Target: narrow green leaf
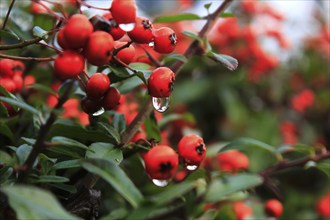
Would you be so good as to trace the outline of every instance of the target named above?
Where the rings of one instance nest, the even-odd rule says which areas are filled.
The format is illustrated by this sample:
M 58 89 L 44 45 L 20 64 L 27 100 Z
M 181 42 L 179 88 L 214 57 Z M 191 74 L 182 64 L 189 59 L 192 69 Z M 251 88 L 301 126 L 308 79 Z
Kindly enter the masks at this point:
M 0 30 L 0 37 L 3 37 L 5 39 L 11 39 L 20 40 L 19 36 L 15 33 L 9 30 Z
M 88 150 L 88 147 L 85 145 L 75 140 L 69 138 L 58 136 L 56 136 L 51 139 L 51 143 L 56 146 L 57 145 L 63 145 L 68 147 L 79 148 L 83 149 Z
M 35 28 L 34 26 L 32 30 L 33 36 L 34 36 L 42 38 L 45 40 L 48 38 L 48 32 L 40 27 L 39 26 L 35 26 Z
M 195 119 L 193 114 L 189 113 L 186 113 L 182 114 L 169 114 L 164 116 L 158 123 L 159 127 L 162 127 L 172 122 L 172 121 L 181 120 L 188 122 L 195 123 Z
M 203 44 L 203 39 L 201 38 L 196 34 L 192 32 L 186 31 L 184 31 L 181 33 L 195 40 L 199 41 L 199 43 Z
M 203 18 L 196 14 L 190 13 L 183 13 L 185 14 L 181 14 L 170 16 L 160 16 L 154 19 L 153 23 L 160 23 L 175 22 L 179 21 L 194 20 L 199 20 L 203 19 Z
M 118 148 L 114 148 L 116 147 L 112 144 L 110 143 L 106 143 L 96 142 L 98 143 L 94 143 L 88 147 L 92 150 L 86 153 L 86 158 L 102 159 L 109 160 L 117 165 L 120 164 L 123 159 L 123 155 L 121 150 Z
M 38 176 L 38 179 L 34 180 L 34 182 L 41 183 L 58 183 L 69 182 L 70 180 L 68 178 L 60 176 L 48 175 L 44 175 L 42 176 Z
M 212 3 L 213 2 L 205 4 L 204 3 L 204 8 L 208 10 L 209 10 L 210 6 L 211 8 Z
M 123 208 L 118 208 L 120 209 L 117 209 L 113 211 L 108 215 L 101 218 L 101 220 L 112 220 L 125 219 L 125 218 L 129 213 L 129 211 L 128 210 Z
M 157 140 L 160 141 L 161 141 L 160 128 L 157 124 L 156 120 L 152 118 L 148 117 L 150 118 L 146 118 L 144 122 L 145 128 L 145 130 L 147 134 L 148 139 L 152 138 Z
M 6 186 L 1 188 L 1 191 L 8 196 L 10 206 L 13 208 L 16 213 L 18 219 L 57 219 L 78 220 L 78 218 L 69 213 L 65 210 L 51 193 L 40 188 L 37 188 L 33 186 L 16 185 L 14 186 Z
M 236 140 L 231 142 L 223 148 L 222 149 L 221 151 L 225 151 L 227 150 L 234 149 L 243 150 L 247 148 L 251 148 L 256 147 L 267 151 L 273 154 L 275 154 L 276 153 L 276 149 L 272 146 L 263 142 L 250 138 L 240 138 Z
M 38 91 L 40 91 L 50 94 L 57 96 L 57 93 L 52 90 L 54 89 L 51 89 L 51 88 L 41 84 L 36 83 L 34 84 L 29 85 L 29 88 L 32 88 Z
M 14 169 L 13 168 L 8 166 L 5 166 L 1 168 L 0 171 L 0 184 L 4 184 L 7 180 L 13 173 Z
M 70 85 L 72 81 L 73 80 L 67 80 L 63 83 L 62 83 L 58 90 L 58 93 L 59 97 L 62 97 L 67 90 Z M 77 89 L 79 85 L 77 81 L 75 81 L 72 86 L 71 90 L 70 91 L 69 97 L 71 97 Z
M 232 71 L 234 71 L 238 66 L 238 60 L 230 56 L 222 54 L 218 54 L 211 51 L 209 51 L 206 55 L 210 58 L 216 61 L 221 63 L 228 69 Z
M 56 163 L 52 168 L 52 169 L 56 170 L 63 169 L 76 168 L 81 167 L 81 160 L 79 159 L 75 159 L 73 160 L 67 160 Z
M 125 173 L 122 169 L 115 164 L 107 160 L 95 159 L 89 159 L 82 163 L 83 168 L 90 172 L 98 175 L 105 180 L 115 188 L 132 206 L 136 208 L 140 204 L 143 199 L 143 196 L 133 183 Z
M 22 144 L 24 145 L 19 146 L 16 151 L 16 154 L 19 160 L 20 164 L 23 164 L 25 162 L 29 155 L 32 149 L 32 146 L 26 144 Z
M 8 124 L 6 124 L 2 122 L 0 122 L 0 134 L 8 138 L 12 141 L 14 140 L 14 135 L 10 129 L 7 125 Z
M 184 55 L 178 54 L 168 54 L 170 55 L 165 55 L 163 59 L 164 62 L 168 62 L 173 60 L 176 61 L 178 60 L 184 63 L 186 63 L 188 61 L 186 57 Z
M 62 183 L 48 183 L 48 185 L 49 185 L 56 188 L 66 191 L 72 194 L 76 193 L 77 191 L 76 187 L 74 186 Z
M 224 12 L 220 14 L 220 17 L 224 18 L 231 17 L 235 17 L 235 14 L 230 12 Z
M 130 67 L 136 70 L 149 70 L 151 66 L 149 64 L 138 62 L 133 63 L 129 64 Z
M 100 122 L 99 121 L 98 126 L 101 128 L 105 131 L 112 137 L 115 139 L 117 144 L 120 143 L 120 138 L 121 138 L 119 133 L 115 128 L 110 125 L 105 123 Z
M 7 152 L 3 151 L 0 150 L 0 162 L 1 164 L 5 164 L 10 165 L 12 163 L 12 159 L 13 159 Z
M 249 189 L 257 186 L 261 184 L 262 184 L 263 181 L 261 177 L 257 175 L 253 174 L 238 174 L 240 175 L 224 177 L 226 178 L 224 179 L 215 179 L 211 182 L 208 190 L 206 194 L 205 200 L 208 202 L 217 202 L 225 199 L 230 195 L 236 192 Z
M 121 134 L 126 128 L 126 122 L 125 118 L 123 114 L 115 113 L 113 117 L 112 124 L 115 129 Z
M 137 73 L 136 71 L 136 76 L 140 78 L 143 82 L 145 84 L 147 84 L 147 81 L 143 72 L 139 71 Z
M 14 106 L 16 106 L 29 112 L 33 114 L 37 115 L 39 114 L 38 110 L 24 102 L 13 98 L 6 97 L 0 96 L 0 101 L 2 101 Z
M 318 162 L 316 167 L 320 170 L 325 174 L 326 174 L 329 179 L 330 177 L 330 159 L 328 159 Z

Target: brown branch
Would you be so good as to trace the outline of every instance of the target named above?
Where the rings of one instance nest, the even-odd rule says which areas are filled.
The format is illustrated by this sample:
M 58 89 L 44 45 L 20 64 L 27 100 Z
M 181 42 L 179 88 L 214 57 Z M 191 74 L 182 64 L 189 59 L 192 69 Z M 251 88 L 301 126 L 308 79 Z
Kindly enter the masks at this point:
M 25 40 L 19 43 L 10 45 L 0 45 L 0 50 L 7 50 L 21 48 L 28 46 L 32 44 L 34 44 L 44 39 L 40 37 L 36 37 L 36 38 L 29 40 Z
M 52 61 L 56 59 L 52 57 L 43 58 L 29 57 L 11 56 L 11 55 L 0 54 L 1 59 L 2 58 L 6 58 L 14 60 L 23 60 L 28 61 L 26 60 L 32 61 L 30 60 L 35 61 L 41 62 Z
M 118 48 L 113 50 L 112 55 L 114 57 L 123 49 L 128 48 L 133 42 L 134 41 L 130 41 L 128 42 L 122 46 Z
M 6 25 L 7 22 L 12 9 L 14 4 L 16 0 L 12 0 L 12 1 L 7 12 L 3 25 L 2 28 L 3 31 L 5 29 Z
M 141 47 L 145 52 L 148 58 L 156 67 L 160 67 L 161 65 L 159 61 L 150 54 L 147 50 L 148 49 L 146 49 L 143 47 Z
M 59 99 L 57 105 L 55 106 L 46 122 L 46 123 L 41 125 L 40 128 L 35 144 L 34 143 L 33 148 L 28 157 L 22 166 L 22 170 L 19 174 L 17 182 L 22 183 L 26 182 L 26 180 L 34 164 L 36 159 L 45 147 L 45 143 L 47 135 L 53 123 L 54 123 L 58 116 L 57 115 L 58 110 L 60 109 L 67 100 L 68 98 L 74 83 L 73 79 L 71 82 L 64 93 Z
M 38 44 L 45 47 L 49 48 L 56 51 L 58 53 L 62 53 L 63 51 L 59 49 L 54 47 L 54 46 L 40 42 L 37 42 L 37 44 Z

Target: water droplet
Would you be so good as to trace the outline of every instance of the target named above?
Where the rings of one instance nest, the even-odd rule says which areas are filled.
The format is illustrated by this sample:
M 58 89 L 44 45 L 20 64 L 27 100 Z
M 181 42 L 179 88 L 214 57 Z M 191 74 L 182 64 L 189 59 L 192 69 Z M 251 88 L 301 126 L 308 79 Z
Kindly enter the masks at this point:
M 92 114 L 94 116 L 98 116 L 102 115 L 105 111 L 105 110 L 102 106 L 100 109 Z
M 167 186 L 169 182 L 168 180 L 164 180 L 152 179 L 152 181 L 156 186 L 163 187 Z
M 170 97 L 166 97 L 162 98 L 152 97 L 152 101 L 154 109 L 159 112 L 162 113 L 166 111 L 169 107 L 170 99 Z
M 199 167 L 196 165 L 186 165 L 186 169 L 190 171 L 193 171 L 197 169 Z
M 130 23 L 128 24 L 119 24 L 119 28 L 123 30 L 124 31 L 128 32 L 132 31 L 135 27 L 135 23 Z
M 148 46 L 153 48 L 154 46 L 154 41 L 151 41 L 148 45 Z

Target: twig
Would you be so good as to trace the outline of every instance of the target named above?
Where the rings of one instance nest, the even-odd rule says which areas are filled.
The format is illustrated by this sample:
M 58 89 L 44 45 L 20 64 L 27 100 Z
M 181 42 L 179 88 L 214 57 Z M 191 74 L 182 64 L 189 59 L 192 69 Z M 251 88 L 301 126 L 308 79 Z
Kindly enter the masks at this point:
M 160 67 L 161 65 L 159 61 L 155 58 L 143 47 L 141 47 L 145 52 L 148 58 L 156 67 Z
M 36 61 L 41 62 L 52 61 L 56 59 L 52 57 L 43 58 L 29 57 L 11 56 L 11 55 L 0 54 L 1 59 L 2 58 L 6 58 L 14 60 L 20 60 L 27 61 L 25 60 Z
M 59 49 L 54 47 L 54 46 L 40 42 L 37 42 L 37 44 L 38 44 L 45 47 L 52 49 L 59 53 L 62 53 L 63 51 Z
M 113 50 L 112 55 L 113 57 L 117 55 L 122 49 L 127 48 L 134 42 L 132 41 L 130 41 L 128 42 L 122 46 L 118 48 Z
M 3 25 L 2 28 L 3 31 L 5 29 L 6 25 L 7 22 L 12 9 L 14 4 L 16 0 L 12 0 L 12 1 L 7 12 Z
M 62 108 L 63 104 L 67 101 L 68 98 L 74 83 L 73 79 L 71 82 L 64 93 L 59 99 L 57 105 L 55 106 L 46 122 L 47 123 L 42 124 L 39 131 L 38 136 L 32 150 L 24 163 L 22 167 L 23 168 L 21 172 L 19 173 L 18 180 L 16 180 L 20 183 L 24 183 L 26 180 L 32 168 L 35 161 L 39 154 L 45 147 L 45 141 L 48 133 L 52 125 L 58 117 L 57 114 L 58 109 Z
M 6 45 L 0 45 L 0 50 L 6 50 L 22 48 L 28 46 L 32 44 L 34 44 L 44 39 L 40 37 L 36 37 L 36 38 L 29 40 L 24 40 L 21 42 L 16 44 Z
M 124 67 L 130 70 L 135 73 L 137 73 L 137 70 L 136 70 L 132 68 L 128 65 L 119 59 L 119 58 L 115 56 L 111 57 L 118 63 Z

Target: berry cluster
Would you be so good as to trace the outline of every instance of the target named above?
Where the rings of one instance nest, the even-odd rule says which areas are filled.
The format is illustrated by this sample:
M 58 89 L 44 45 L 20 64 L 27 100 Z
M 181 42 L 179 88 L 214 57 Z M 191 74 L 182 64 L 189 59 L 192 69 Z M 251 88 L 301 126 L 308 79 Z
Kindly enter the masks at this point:
M 153 147 L 146 153 L 143 156 L 144 161 L 146 170 L 151 179 L 158 181 L 165 181 L 169 180 L 173 178 L 178 168 L 179 160 L 185 166 L 187 170 L 193 171 L 193 170 L 197 169 L 203 160 L 206 154 L 206 148 L 203 139 L 197 135 L 193 134 L 183 136 L 178 145 L 178 155 L 175 150 L 170 147 L 166 145 L 158 145 Z
M 127 1 L 113 0 L 110 11 L 101 16 L 97 15 L 89 19 L 85 15 L 79 14 L 75 14 L 70 17 L 64 27 L 58 32 L 57 41 L 64 51 L 57 56 L 54 63 L 55 76 L 60 80 L 75 79 L 78 77 L 81 81 L 87 75 L 84 71 L 85 67 L 85 59 L 90 64 L 97 66 L 112 65 L 121 65 L 125 67 L 136 59 L 136 47 L 140 45 L 147 45 L 152 47 L 157 52 L 161 54 L 166 54 L 174 51 L 177 39 L 175 33 L 172 29 L 165 27 L 156 29 L 148 19 L 137 16 L 135 1 L 131 0 Z M 111 82 L 108 76 L 99 72 L 88 77 L 85 88 L 87 96 L 81 101 L 83 110 L 88 114 L 93 113 L 103 107 L 106 110 L 112 110 L 118 105 L 120 97 L 119 91 L 113 87 L 109 87 Z M 152 71 L 152 73 L 148 81 L 148 88 L 150 96 L 160 98 L 165 97 L 169 97 L 173 88 L 175 77 L 174 73 L 167 67 L 161 67 Z

